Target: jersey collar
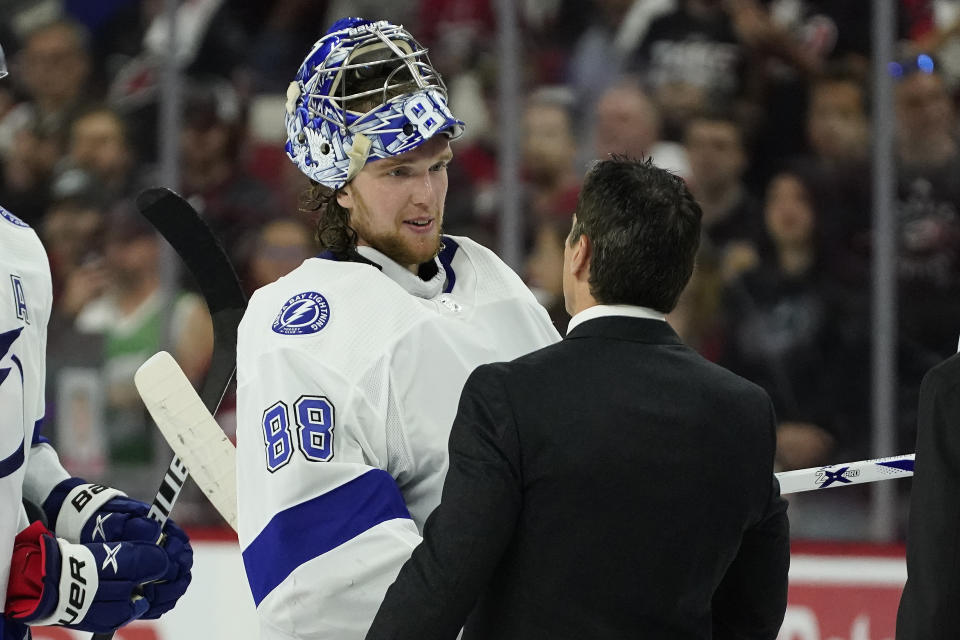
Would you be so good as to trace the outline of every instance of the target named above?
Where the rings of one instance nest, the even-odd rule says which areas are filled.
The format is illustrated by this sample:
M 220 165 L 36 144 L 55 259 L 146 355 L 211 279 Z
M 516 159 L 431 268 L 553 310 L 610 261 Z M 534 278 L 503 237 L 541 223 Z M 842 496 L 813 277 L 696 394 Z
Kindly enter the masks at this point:
M 374 248 L 367 246 L 358 246 L 357 251 L 360 255 L 374 263 L 381 268 L 382 273 L 394 281 L 412 295 L 426 299 L 434 298 L 443 291 L 446 280 L 446 272 L 437 257 L 433 258 L 434 268 L 434 275 L 426 281 L 418 275 L 411 272 Z

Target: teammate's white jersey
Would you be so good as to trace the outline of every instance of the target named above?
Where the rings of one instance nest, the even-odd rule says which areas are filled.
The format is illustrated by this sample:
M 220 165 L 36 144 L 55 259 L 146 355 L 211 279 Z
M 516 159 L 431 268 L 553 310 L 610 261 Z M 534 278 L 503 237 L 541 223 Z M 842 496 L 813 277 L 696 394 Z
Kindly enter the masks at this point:
M 296 638 L 362 640 L 386 591 L 420 539 L 423 522 L 438 503 L 447 466 L 447 442 L 461 392 L 469 372 L 482 363 L 510 360 L 560 339 L 545 311 L 517 276 L 491 252 L 467 238 L 445 237 L 435 276 L 426 282 L 372 249 L 361 246 L 360 254 L 378 265 L 312 258 L 284 278 L 255 292 L 240 326 L 238 345 L 237 446 L 239 537 L 248 579 L 260 615 L 262 640 Z
M 46 337 L 52 301 L 52 287 L 49 266 L 46 254 L 35 231 L 0 206 L 0 603 L 5 602 L 14 537 L 28 524 L 22 505 L 23 496 L 39 504 L 56 484 L 69 476 L 60 465 L 52 448 L 39 437 L 39 427 L 45 412 L 44 399 Z

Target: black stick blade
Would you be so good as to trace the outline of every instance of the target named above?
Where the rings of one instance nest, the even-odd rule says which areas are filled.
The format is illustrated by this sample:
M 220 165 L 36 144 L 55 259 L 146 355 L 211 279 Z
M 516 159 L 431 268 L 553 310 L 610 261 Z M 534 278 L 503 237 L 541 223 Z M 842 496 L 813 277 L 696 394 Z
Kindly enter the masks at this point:
M 209 227 L 186 200 L 171 190 L 163 187 L 145 189 L 136 199 L 136 205 L 140 212 L 164 237 L 177 252 L 195 278 L 212 316 L 222 309 L 243 309 L 247 302 L 236 273 L 219 241 Z
M 145 189 L 135 200 L 141 213 L 164 237 L 179 255 L 194 278 L 209 309 L 214 328 L 214 346 L 210 367 L 199 393 L 210 413 L 215 412 L 235 370 L 237 328 L 246 306 L 246 298 L 234 269 L 223 247 L 211 229 L 187 201 L 171 190 L 163 187 Z

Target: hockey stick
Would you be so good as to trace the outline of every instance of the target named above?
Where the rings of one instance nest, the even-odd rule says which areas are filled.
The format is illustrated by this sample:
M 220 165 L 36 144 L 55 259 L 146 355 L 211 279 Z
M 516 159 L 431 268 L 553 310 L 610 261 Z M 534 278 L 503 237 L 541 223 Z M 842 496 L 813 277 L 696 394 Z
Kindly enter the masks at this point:
M 208 307 L 213 322 L 214 344 L 209 368 L 200 391 L 200 396 L 206 409 L 211 415 L 215 413 L 235 371 L 237 328 L 246 305 L 246 299 L 236 274 L 223 248 L 213 233 L 189 203 L 171 190 L 161 187 L 144 190 L 136 199 L 137 208 L 177 252 L 194 278 Z M 176 455 L 171 462 L 149 511 L 149 516 L 162 525 L 166 522 L 188 476 L 188 472 L 182 461 Z M 111 640 L 113 633 L 93 635 L 92 640 Z
M 207 409 L 182 370 L 169 353 L 161 350 L 138 368 L 134 378 L 138 391 L 158 428 L 208 499 L 232 528 L 237 529 L 236 477 L 235 448 Z
M 911 454 L 845 463 L 821 467 L 802 469 L 775 474 L 780 482 L 781 494 L 785 494 L 853 485 L 913 476 L 914 470 L 915 454 Z
M 175 452 L 185 460 L 198 485 L 224 517 L 235 529 L 236 501 L 235 470 L 236 466 L 235 451 L 216 422 L 200 401 L 183 372 L 170 355 L 162 351 L 142 365 L 135 378 L 139 392 L 159 428 Z M 913 476 L 915 453 L 897 456 L 777 473 L 783 495 L 787 494 L 854 485 Z
M 167 188 L 154 188 L 143 191 L 137 198 L 137 207 L 177 252 L 194 278 L 209 309 L 213 325 L 214 344 L 209 368 L 200 390 L 200 397 L 209 411 L 214 414 L 235 372 L 237 329 L 246 305 L 246 298 L 235 272 L 226 253 L 213 233 L 188 202 Z M 159 522 L 165 522 L 182 488 L 187 473 L 179 459 L 174 458 L 152 505 L 150 515 Z

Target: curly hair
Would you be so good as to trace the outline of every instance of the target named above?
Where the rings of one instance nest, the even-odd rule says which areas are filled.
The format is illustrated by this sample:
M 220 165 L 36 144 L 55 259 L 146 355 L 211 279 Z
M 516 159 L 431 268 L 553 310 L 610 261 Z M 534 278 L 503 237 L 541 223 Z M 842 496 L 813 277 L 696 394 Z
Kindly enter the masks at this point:
M 350 225 L 350 212 L 339 204 L 336 197 L 338 190 L 334 190 L 312 180 L 310 185 L 300 195 L 299 211 L 306 213 L 316 213 L 316 228 L 315 239 L 321 251 L 329 249 L 339 260 L 347 259 L 356 249 L 358 237 L 357 233 Z

